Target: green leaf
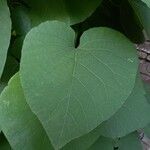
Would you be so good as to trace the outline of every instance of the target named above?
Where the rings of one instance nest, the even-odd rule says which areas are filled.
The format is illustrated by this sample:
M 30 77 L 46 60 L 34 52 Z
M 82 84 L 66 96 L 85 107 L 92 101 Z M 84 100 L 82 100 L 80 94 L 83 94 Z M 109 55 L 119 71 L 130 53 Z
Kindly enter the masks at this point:
M 11 150 L 11 148 L 7 140 L 3 134 L 4 133 L 0 133 L 0 150 Z
M 150 124 L 143 129 L 145 134 L 150 138 Z
M 23 92 L 21 87 L 19 77 L 17 73 L 10 81 L 8 85 L 3 91 L 0 98 L 0 124 L 1 128 L 8 140 L 10 144 L 14 150 L 22 150 L 20 149 L 27 150 L 39 150 L 43 149 L 44 150 L 48 150 L 52 149 L 50 143 L 46 134 L 39 121 L 36 117 L 31 111 L 25 100 Z
M 21 79 L 25 95 L 32 110 L 38 117 L 45 129 L 54 146 L 56 149 L 60 148 L 73 139 L 81 136 L 89 132 L 95 128 L 101 123 L 106 120 L 118 110 L 127 98 L 132 90 L 137 70 L 137 64 L 136 51 L 127 38 L 118 32 L 108 28 L 95 28 L 85 32 L 80 41 L 80 46 L 76 49 L 74 45 L 75 35 L 73 30 L 65 24 L 57 21 L 53 21 L 44 23 L 30 31 L 24 42 L 22 54 L 21 67 Z
M 31 25 L 30 19 L 28 15 L 28 9 L 22 6 L 22 5 L 18 5 L 10 9 L 11 10 L 11 14 L 12 22 L 13 29 L 17 35 L 24 35 L 30 30 L 32 26 Z
M 11 23 L 9 10 L 7 6 L 7 1 L 5 0 L 1 0 L 0 3 L 0 79 L 1 77 L 5 63 L 6 60 L 8 47 L 10 42 L 11 32 Z
M 82 21 L 91 15 L 98 6 L 102 0 L 96 0 L 92 1 L 88 0 L 67 0 L 63 1 L 57 0 L 50 0 L 52 1 L 46 0 L 42 0 L 44 1 L 38 0 L 25 0 L 26 4 L 29 6 L 29 10 L 28 13 L 31 20 L 31 24 L 34 25 L 36 25 L 44 21 L 51 20 L 58 20 L 63 21 L 70 24 L 74 24 L 78 23 Z
M 150 1 L 148 0 L 141 0 L 145 3 L 146 3 L 149 8 L 150 8 Z
M 72 141 L 62 148 L 61 150 L 86 150 L 92 145 L 96 142 L 99 137 L 99 131 L 98 133 L 96 128 L 95 130 L 94 130 L 91 132 L 87 134 Z
M 144 28 L 149 36 L 150 38 L 150 8 L 149 8 L 142 2 L 140 1 L 142 0 L 129 0 L 131 5 L 132 5 L 133 8 L 136 14 Z
M 150 114 L 150 106 L 145 97 L 145 92 L 143 87 L 142 82 L 140 78 L 140 75 L 138 75 L 133 91 L 125 103 L 122 107 L 115 115 L 105 122 L 100 127 L 100 132 L 103 136 L 115 138 L 124 136 L 140 128 L 142 128 L 146 126 L 146 125 L 150 123 L 150 118 L 148 114 Z
M 101 137 L 87 150 L 114 150 L 114 143 L 113 139 L 102 137 Z
M 122 138 L 117 140 L 118 139 L 114 140 L 116 139 L 106 138 L 101 136 L 88 150 L 115 150 L 113 149 L 122 150 L 142 150 L 142 146 L 138 138 L 138 137 L 137 133 L 134 133 L 130 134 Z
M 142 150 L 142 148 L 143 150 L 142 145 L 139 139 L 138 138 L 138 134 L 137 133 L 133 133 L 129 135 L 120 139 L 118 143 L 119 147 L 119 149 L 117 150 Z

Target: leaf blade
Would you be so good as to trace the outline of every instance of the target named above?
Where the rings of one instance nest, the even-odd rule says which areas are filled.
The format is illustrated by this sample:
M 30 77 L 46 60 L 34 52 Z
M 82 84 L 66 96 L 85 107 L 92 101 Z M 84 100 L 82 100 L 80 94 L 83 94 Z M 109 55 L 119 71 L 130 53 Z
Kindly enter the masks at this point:
M 46 22 L 35 28 L 27 35 L 24 43 L 21 64 L 21 81 L 27 101 L 33 111 L 38 117 L 45 129 L 55 148 L 60 148 L 73 139 L 83 135 L 94 129 L 102 122 L 108 118 L 119 109 L 129 95 L 134 85 L 134 81 L 137 67 L 136 51 L 131 43 L 121 34 L 113 30 L 105 28 L 97 28 L 87 31 L 82 37 L 80 46 L 76 49 L 74 46 L 74 32 L 66 24 L 56 21 Z M 121 83 L 122 92 L 117 92 L 118 86 L 115 85 L 116 80 L 111 81 L 111 78 L 113 71 L 117 73 L 125 73 L 129 78 L 118 76 L 118 79 Z M 108 49 L 113 55 L 114 62 L 109 58 L 108 51 L 104 51 L 104 48 Z M 104 86 L 105 83 L 112 85 L 106 87 L 112 97 L 107 97 L 106 89 Z M 128 69 L 122 68 L 120 71 L 120 66 L 115 67 L 118 60 L 121 65 Z M 105 64 L 100 63 L 95 57 L 99 57 Z M 112 49 L 105 43 L 110 42 Z M 113 70 L 110 69 L 106 63 L 109 63 Z M 119 50 L 123 54 L 116 55 Z M 91 48 L 99 48 L 96 50 L 91 50 Z M 122 49 L 123 44 L 126 51 Z M 118 41 L 117 44 L 113 44 L 114 42 Z M 96 56 L 92 57 L 91 53 Z M 100 37 L 100 41 L 96 39 Z M 110 103 L 113 99 L 114 103 Z M 27 75 L 30 71 L 30 76 Z M 33 42 L 31 44 L 31 38 Z M 33 67 L 35 71 L 32 71 Z
M 18 150 L 22 149 L 27 150 L 37 150 L 42 148 L 48 150 L 53 149 L 44 130 L 36 117 L 31 111 L 29 107 L 25 101 L 24 95 L 20 84 L 19 78 L 19 74 L 16 74 L 10 81 L 8 85 L 4 90 L 1 95 L 0 100 L 0 118 L 1 122 L 0 123 L 2 130 L 7 138 L 12 148 Z
M 0 40 L 0 46 L 1 44 L 0 51 L 0 77 L 1 77 L 5 63 L 7 55 L 7 51 L 9 46 L 11 34 L 11 24 L 10 15 L 9 8 L 8 8 L 6 0 L 1 0 L 0 3 L 0 25 L 1 29 Z
M 113 138 L 122 137 L 140 128 L 142 128 L 149 124 L 150 120 L 148 115 L 146 115 L 150 113 L 150 106 L 145 97 L 145 92 L 142 83 L 139 73 L 136 80 L 135 86 L 131 94 L 124 104 L 116 114 L 108 120 L 102 124 L 103 125 L 99 127 L 100 131 L 100 133 L 104 136 Z

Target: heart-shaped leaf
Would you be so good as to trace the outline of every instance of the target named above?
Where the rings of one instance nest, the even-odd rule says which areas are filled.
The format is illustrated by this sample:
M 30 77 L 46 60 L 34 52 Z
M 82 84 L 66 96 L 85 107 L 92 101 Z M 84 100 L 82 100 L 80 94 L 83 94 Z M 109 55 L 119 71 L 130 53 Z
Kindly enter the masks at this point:
M 150 117 L 146 114 L 150 114 L 150 106 L 145 97 L 145 92 L 143 87 L 142 82 L 139 75 L 137 78 L 135 86 L 132 93 L 131 94 L 125 103 L 122 107 L 115 115 L 105 122 L 103 124 L 100 128 L 100 133 L 104 136 L 114 138 L 121 137 L 126 135 L 140 128 L 142 128 L 146 126 L 146 125 L 150 123 Z
M 74 31 L 64 23 L 56 21 L 43 23 L 29 32 L 24 42 L 22 55 L 21 68 L 21 78 L 22 84 L 27 101 L 34 113 L 38 116 L 54 146 L 57 149 L 63 146 L 71 140 L 87 133 L 94 129 L 101 123 L 106 120 L 116 112 L 123 104 L 133 89 L 137 70 L 137 64 L 136 51 L 133 46 L 127 38 L 118 32 L 107 28 L 95 28 L 85 32 L 80 41 L 80 46 L 76 49 L 74 45 L 75 36 Z
M 0 77 L 1 77 L 5 63 L 6 60 L 8 47 L 10 42 L 11 32 L 11 23 L 9 10 L 7 6 L 7 1 L 5 0 L 1 0 L 0 3 Z
M 8 85 L 3 91 L 0 97 L 0 124 L 1 128 L 8 140 L 11 146 L 14 150 L 22 150 L 20 149 L 29 150 L 42 150 L 40 149 L 47 150 L 54 150 L 51 146 L 50 142 L 45 132 L 36 116 L 32 113 L 30 109 L 25 100 L 23 92 L 21 86 L 18 73 L 10 80 L 10 81 Z

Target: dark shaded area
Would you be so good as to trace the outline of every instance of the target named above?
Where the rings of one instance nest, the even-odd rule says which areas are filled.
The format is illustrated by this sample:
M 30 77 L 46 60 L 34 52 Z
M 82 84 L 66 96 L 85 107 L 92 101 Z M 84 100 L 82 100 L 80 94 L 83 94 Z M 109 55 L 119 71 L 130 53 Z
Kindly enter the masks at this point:
M 6 138 L 2 132 L 0 134 L 0 150 L 12 150 Z

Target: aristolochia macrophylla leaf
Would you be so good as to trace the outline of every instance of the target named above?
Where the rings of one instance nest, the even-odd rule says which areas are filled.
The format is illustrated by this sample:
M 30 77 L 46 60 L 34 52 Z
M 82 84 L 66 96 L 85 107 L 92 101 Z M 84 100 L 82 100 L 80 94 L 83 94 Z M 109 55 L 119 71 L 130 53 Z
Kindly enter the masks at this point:
M 14 150 L 22 150 L 20 149 L 29 150 L 42 150 L 40 149 L 47 150 L 53 150 L 53 149 L 49 140 L 42 126 L 36 116 L 33 114 L 25 100 L 25 99 L 20 82 L 18 73 L 10 80 L 10 81 L 8 85 L 3 91 L 0 97 L 0 125 L 2 130 L 9 142 L 11 146 Z
M 5 0 L 0 0 L 0 77 L 1 77 L 5 63 L 7 54 L 8 47 L 10 42 L 11 32 L 11 23 L 9 10 L 7 5 L 7 1 Z
M 134 84 L 138 65 L 136 55 L 136 51 L 130 41 L 124 36 L 118 32 L 108 28 L 97 28 L 91 29 L 84 33 L 81 38 L 79 48 L 74 47 L 75 33 L 71 28 L 62 22 L 53 21 L 44 23 L 30 31 L 24 42 L 22 54 L 21 69 L 21 78 L 22 84 L 27 101 L 33 111 L 37 116 L 41 122 L 53 144 L 56 149 L 60 148 L 73 139 L 88 133 L 110 117 L 121 107 L 132 91 Z

